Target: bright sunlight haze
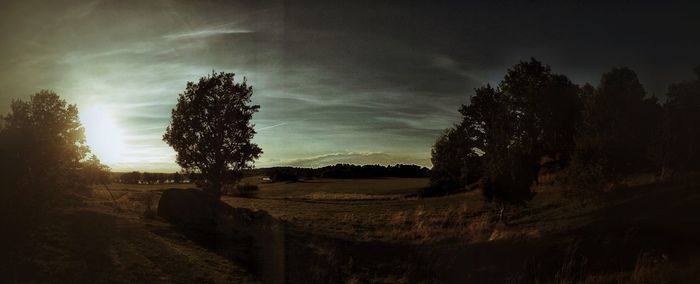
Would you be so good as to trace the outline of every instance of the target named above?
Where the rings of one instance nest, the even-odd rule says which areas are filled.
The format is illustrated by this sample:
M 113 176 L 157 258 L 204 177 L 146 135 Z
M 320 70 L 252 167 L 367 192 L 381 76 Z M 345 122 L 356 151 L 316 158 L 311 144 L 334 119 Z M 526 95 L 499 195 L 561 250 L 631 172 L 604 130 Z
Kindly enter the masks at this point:
M 106 108 L 98 106 L 91 106 L 81 110 L 80 118 L 85 130 L 86 140 L 92 152 L 104 163 L 109 165 L 121 162 L 120 158 L 124 150 L 124 145 L 122 139 L 122 131 L 110 112 Z

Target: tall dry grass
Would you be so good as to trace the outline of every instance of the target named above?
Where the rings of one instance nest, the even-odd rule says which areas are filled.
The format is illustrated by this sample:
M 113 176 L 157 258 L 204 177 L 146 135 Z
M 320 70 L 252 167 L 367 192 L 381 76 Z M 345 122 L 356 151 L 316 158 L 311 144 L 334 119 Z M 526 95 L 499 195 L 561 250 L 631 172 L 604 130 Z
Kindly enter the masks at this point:
M 610 273 L 599 274 L 589 270 L 587 259 L 583 256 L 577 253 L 577 247 L 574 245 L 569 248 L 569 252 L 562 265 L 555 275 L 553 283 L 560 284 L 597 284 L 610 283 L 651 284 L 671 283 L 667 274 L 670 266 L 668 262 L 668 258 L 666 254 L 651 253 L 649 252 L 641 253 L 635 262 L 634 268 L 630 271 L 621 271 Z
M 382 233 L 385 237 L 391 240 L 405 240 L 423 242 L 439 241 L 443 240 L 458 239 L 473 241 L 479 241 L 488 240 L 496 227 L 495 219 L 490 212 L 478 212 L 476 213 L 465 204 L 464 205 L 451 207 L 441 211 L 429 211 L 420 206 L 414 210 L 399 211 L 392 214 L 388 219 L 386 230 Z

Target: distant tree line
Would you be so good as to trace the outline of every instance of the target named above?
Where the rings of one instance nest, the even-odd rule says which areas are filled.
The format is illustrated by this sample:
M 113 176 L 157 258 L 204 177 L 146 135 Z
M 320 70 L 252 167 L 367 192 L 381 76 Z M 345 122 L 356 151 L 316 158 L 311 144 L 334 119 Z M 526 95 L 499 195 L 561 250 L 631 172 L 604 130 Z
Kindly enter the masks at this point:
M 317 168 L 278 167 L 244 170 L 244 176 L 267 176 L 273 181 L 296 181 L 317 178 L 350 179 L 387 177 L 428 177 L 430 171 L 428 168 L 415 165 L 398 164 L 385 166 L 381 165 L 362 165 L 339 164 Z
M 417 178 L 430 176 L 430 169 L 416 165 L 399 164 L 386 166 L 380 165 L 363 165 L 337 164 L 318 168 L 282 167 L 259 168 L 243 170 L 240 177 L 231 177 L 230 180 L 238 180 L 242 177 L 261 176 L 269 177 L 271 181 L 298 181 L 319 178 L 348 179 L 389 177 L 407 177 Z M 179 183 L 188 183 L 202 179 L 201 173 L 183 173 L 179 172 L 171 173 L 157 173 L 132 171 L 124 173 L 113 173 L 110 180 L 115 182 L 127 184 L 156 184 Z M 233 171 L 227 174 L 235 174 Z
M 185 174 L 177 172 L 173 173 L 160 173 L 140 172 L 135 171 L 131 172 L 118 174 L 114 181 L 126 184 L 157 184 L 174 183 L 178 183 L 189 182 L 189 176 Z
M 335 164 L 337 165 L 323 167 L 318 169 L 318 173 L 320 177 L 325 178 L 351 179 L 356 178 L 394 177 L 425 177 L 429 176 L 429 170 L 428 168 L 415 165 L 400 164 L 384 166 L 378 165 L 363 165 Z
M 440 195 L 460 190 L 478 182 L 486 198 L 502 205 L 525 203 L 535 195 L 531 188 L 542 169 L 559 172 L 559 181 L 568 188 L 581 193 L 592 193 L 609 189 L 622 182 L 629 174 L 646 171 L 656 171 L 661 179 L 666 179 L 677 171 L 700 170 L 700 67 L 695 69 L 696 79 L 673 84 L 668 88 L 665 101 L 661 104 L 657 98 L 648 95 L 634 71 L 628 68 L 614 68 L 602 75 L 598 86 L 586 85 L 578 86 L 564 75 L 552 72 L 551 68 L 534 59 L 517 64 L 509 69 L 501 82 L 496 86 L 487 85 L 476 89 L 469 103 L 461 106 L 462 120 L 444 132 L 436 141 L 432 150 L 433 164 L 429 194 Z

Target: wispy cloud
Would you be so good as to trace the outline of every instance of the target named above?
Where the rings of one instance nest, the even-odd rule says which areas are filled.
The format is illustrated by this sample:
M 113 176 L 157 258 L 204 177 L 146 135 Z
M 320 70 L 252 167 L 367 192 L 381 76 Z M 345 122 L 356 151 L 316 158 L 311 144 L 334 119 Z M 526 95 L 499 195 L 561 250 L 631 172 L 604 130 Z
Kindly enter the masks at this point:
M 266 126 L 261 128 L 255 129 L 258 131 L 262 131 L 274 128 L 280 126 L 286 125 L 287 123 L 288 122 L 283 122 L 281 123 L 276 124 L 268 126 Z
M 255 32 L 250 30 L 245 29 L 233 28 L 205 28 L 203 29 L 197 30 L 180 33 L 176 33 L 172 34 L 164 35 L 163 38 L 169 40 L 192 39 L 209 37 L 214 36 L 236 34 L 249 34 Z
M 466 79 L 472 80 L 480 82 L 484 82 L 485 81 L 483 77 L 479 75 L 474 72 L 470 72 L 462 67 L 459 62 L 450 57 L 442 55 L 436 55 L 432 57 L 432 62 L 435 67 L 442 69 L 446 71 L 451 72 L 460 76 Z

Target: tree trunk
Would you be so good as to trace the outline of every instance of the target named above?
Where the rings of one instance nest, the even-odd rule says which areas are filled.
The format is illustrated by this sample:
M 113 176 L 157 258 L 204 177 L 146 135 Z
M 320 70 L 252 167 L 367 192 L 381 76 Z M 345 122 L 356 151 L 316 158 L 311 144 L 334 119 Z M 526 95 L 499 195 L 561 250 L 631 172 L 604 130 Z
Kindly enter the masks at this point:
M 203 191 L 216 198 L 216 199 L 220 199 L 224 182 L 224 176 L 218 172 L 210 172 L 205 174 L 205 178 Z

